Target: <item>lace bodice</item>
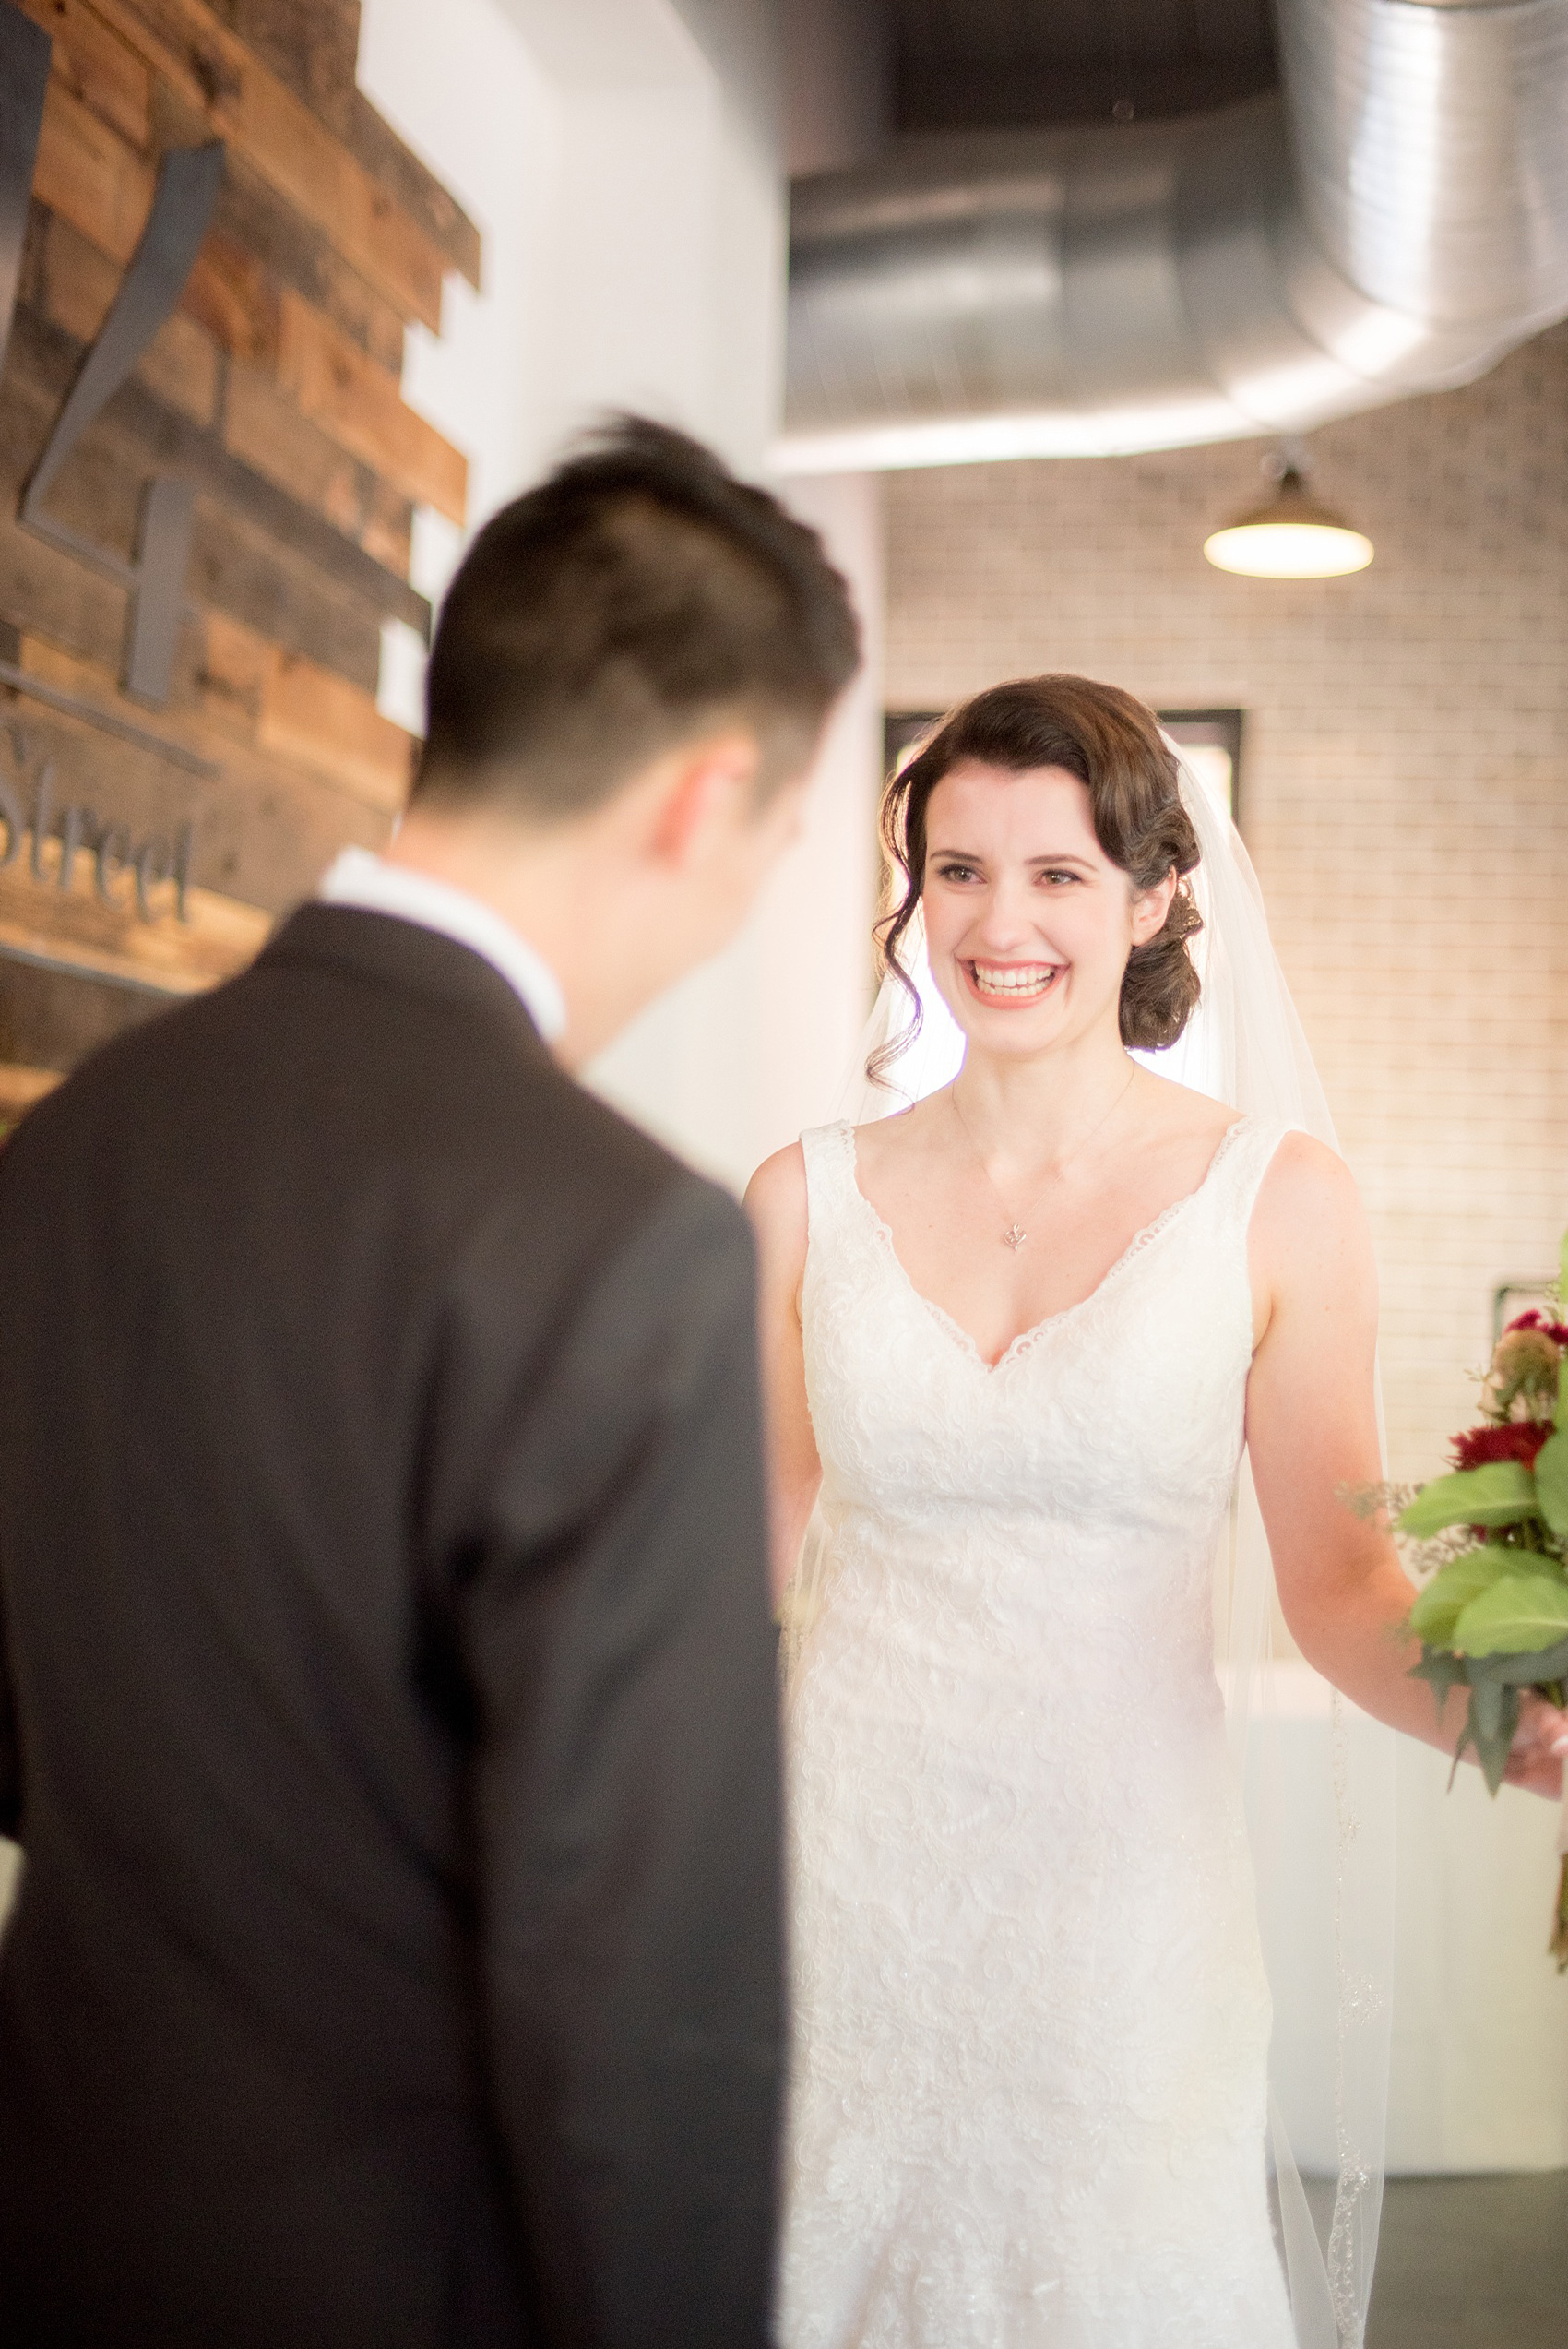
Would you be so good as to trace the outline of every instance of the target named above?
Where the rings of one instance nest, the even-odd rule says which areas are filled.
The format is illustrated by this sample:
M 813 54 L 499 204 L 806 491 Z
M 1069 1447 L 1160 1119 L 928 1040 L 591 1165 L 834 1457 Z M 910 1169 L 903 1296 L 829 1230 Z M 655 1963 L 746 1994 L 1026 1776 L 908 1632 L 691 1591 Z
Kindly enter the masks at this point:
M 1284 2349 L 1291 2335 L 1265 2208 L 1263 2143 L 1268 2014 L 1238 1797 L 1228 1768 L 1213 1658 L 1211 1569 L 1239 1463 L 1253 1337 L 1246 1241 L 1253 1203 L 1282 1130 L 1242 1119 L 1228 1130 L 1202 1185 L 1138 1235 L 1088 1299 L 1027 1331 L 990 1367 L 959 1325 L 915 1291 L 856 1178 L 853 1131 L 836 1126 L 805 1136 L 810 1234 L 802 1295 L 807 1389 L 824 1473 L 817 1527 L 822 1596 L 791 1676 L 788 1720 L 797 2045 L 781 2302 L 785 2349 Z

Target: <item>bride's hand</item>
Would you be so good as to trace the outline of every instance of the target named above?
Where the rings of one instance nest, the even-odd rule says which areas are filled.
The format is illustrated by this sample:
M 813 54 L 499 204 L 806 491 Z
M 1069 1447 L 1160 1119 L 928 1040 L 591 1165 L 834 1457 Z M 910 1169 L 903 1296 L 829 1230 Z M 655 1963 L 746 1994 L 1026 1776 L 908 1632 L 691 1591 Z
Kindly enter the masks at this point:
M 1522 1696 L 1520 1722 L 1515 1735 L 1505 1773 L 1506 1783 L 1527 1789 L 1555 1802 L 1561 1800 L 1563 1793 L 1564 1755 L 1568 1755 L 1568 1715 L 1532 1691 L 1526 1689 Z

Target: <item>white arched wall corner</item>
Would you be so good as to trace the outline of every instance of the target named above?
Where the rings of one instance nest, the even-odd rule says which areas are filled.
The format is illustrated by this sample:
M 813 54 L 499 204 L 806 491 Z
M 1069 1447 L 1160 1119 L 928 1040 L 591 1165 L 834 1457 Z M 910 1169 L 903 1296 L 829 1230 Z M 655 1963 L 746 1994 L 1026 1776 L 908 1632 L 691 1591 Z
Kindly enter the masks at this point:
M 777 10 L 759 0 L 445 0 L 435 42 L 422 0 L 363 0 L 360 78 L 369 95 L 468 208 L 485 238 L 482 292 L 448 281 L 441 338 L 410 333 L 405 391 L 470 458 L 469 530 L 541 471 L 570 435 L 610 408 L 637 408 L 689 428 L 755 476 L 776 435 L 782 395 L 787 209 Z M 805 838 L 773 878 L 743 937 L 639 1021 L 593 1073 L 603 1092 L 698 1165 L 739 1187 L 763 1155 L 830 1110 L 866 1010 L 880 750 L 881 487 L 854 477 L 790 484 L 790 502 L 821 529 L 850 580 L 866 626 L 869 663 L 837 713 L 813 782 Z M 382 707 L 417 731 L 423 671 L 421 649 L 391 630 L 385 649 Z M 438 599 L 465 540 L 436 516 L 420 515 L 415 531 L 415 584 Z

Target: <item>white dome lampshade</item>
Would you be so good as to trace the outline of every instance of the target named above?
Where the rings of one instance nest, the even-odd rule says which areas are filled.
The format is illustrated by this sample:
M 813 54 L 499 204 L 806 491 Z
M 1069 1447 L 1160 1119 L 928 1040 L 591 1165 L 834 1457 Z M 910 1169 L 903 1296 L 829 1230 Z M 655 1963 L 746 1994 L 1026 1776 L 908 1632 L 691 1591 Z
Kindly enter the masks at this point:
M 1270 501 L 1208 536 L 1203 546 L 1207 561 L 1222 570 L 1250 577 L 1287 578 L 1313 578 L 1347 574 L 1365 568 L 1374 559 L 1372 541 L 1336 512 L 1313 500 L 1298 468 L 1288 463 Z

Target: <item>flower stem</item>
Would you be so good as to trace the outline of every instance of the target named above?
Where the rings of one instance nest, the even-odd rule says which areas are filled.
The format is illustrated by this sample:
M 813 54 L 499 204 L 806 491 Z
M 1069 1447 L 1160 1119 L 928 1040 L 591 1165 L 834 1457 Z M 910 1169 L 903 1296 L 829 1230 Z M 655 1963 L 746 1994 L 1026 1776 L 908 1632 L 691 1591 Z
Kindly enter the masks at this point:
M 1568 1973 L 1568 1855 L 1564 1855 L 1562 1866 L 1553 1932 L 1550 1946 L 1550 1953 L 1555 1958 L 1559 1973 Z

